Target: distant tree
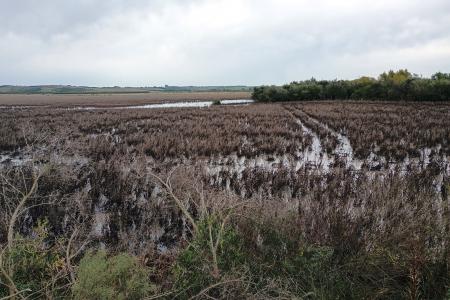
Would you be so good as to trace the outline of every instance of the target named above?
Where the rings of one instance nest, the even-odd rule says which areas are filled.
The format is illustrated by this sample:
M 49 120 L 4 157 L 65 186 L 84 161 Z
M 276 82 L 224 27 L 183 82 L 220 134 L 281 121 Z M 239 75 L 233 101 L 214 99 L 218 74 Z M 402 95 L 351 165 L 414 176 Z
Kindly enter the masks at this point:
M 330 81 L 324 80 L 319 81 L 314 78 L 304 81 L 296 81 L 280 86 L 270 86 L 254 87 L 252 98 L 262 102 L 293 101 L 319 100 L 321 99 L 343 100 L 347 99 L 368 100 L 379 100 L 441 101 L 450 100 L 450 73 L 443 73 L 439 72 L 435 74 L 429 79 L 420 77 L 415 74 L 410 73 L 407 69 L 399 69 L 401 70 L 385 72 L 379 75 L 377 79 L 370 77 L 364 76 L 354 80 L 334 80 Z
M 432 80 L 450 80 L 450 73 L 446 73 L 438 72 L 434 74 L 431 77 Z
M 399 85 L 408 80 L 413 78 L 413 75 L 406 69 L 401 69 L 397 71 L 396 72 L 391 70 L 387 73 L 385 72 L 380 75 L 379 78 L 380 81 L 386 82 L 394 84 Z

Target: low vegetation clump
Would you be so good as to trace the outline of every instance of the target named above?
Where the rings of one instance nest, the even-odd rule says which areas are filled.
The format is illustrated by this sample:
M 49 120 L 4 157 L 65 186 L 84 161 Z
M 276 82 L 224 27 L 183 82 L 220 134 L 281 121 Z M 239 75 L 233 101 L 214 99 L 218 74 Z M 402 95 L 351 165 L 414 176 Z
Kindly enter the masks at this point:
M 30 238 L 19 235 L 14 236 L 14 244 L 10 247 L 5 248 L 1 256 L 0 263 L 1 270 L 0 277 L 0 297 L 6 297 L 11 294 L 28 298 L 35 299 L 42 297 L 62 297 L 69 296 L 67 274 L 64 269 L 64 254 L 57 242 L 48 244 L 49 234 L 46 222 L 40 222 L 33 230 L 34 236 Z
M 96 253 L 87 253 L 81 260 L 78 267 L 78 279 L 75 283 L 72 288 L 74 299 L 142 299 L 147 296 L 151 295 L 154 289 L 149 280 L 150 271 L 139 263 L 137 258 L 124 253 L 109 257 L 105 251 L 99 251 Z

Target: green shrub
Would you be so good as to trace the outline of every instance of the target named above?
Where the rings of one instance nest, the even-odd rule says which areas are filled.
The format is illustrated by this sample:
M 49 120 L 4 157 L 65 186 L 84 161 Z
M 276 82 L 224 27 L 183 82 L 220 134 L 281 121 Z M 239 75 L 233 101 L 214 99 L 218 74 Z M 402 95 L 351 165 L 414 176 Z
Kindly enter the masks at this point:
M 174 270 L 175 288 L 184 292 L 180 294 L 181 298 L 195 295 L 203 289 L 218 282 L 228 275 L 233 274 L 237 275 L 237 270 L 245 261 L 242 240 L 237 231 L 228 225 L 224 230 L 221 241 L 218 248 L 217 257 L 220 274 L 214 274 L 212 257 L 209 244 L 209 235 L 208 222 L 212 222 L 212 232 L 217 233 L 220 225 L 213 217 L 211 219 L 200 221 L 198 225 L 198 230 L 188 247 L 181 252 L 177 260 Z M 220 286 L 216 289 L 211 291 L 209 295 L 220 296 L 221 290 L 225 286 Z
M 32 238 L 25 238 L 16 234 L 11 250 L 4 253 L 3 260 L 3 267 L 6 271 L 10 265 L 12 273 L 12 279 L 16 287 L 22 296 L 28 296 L 33 299 L 52 296 L 57 297 L 61 297 L 66 291 L 61 287 L 67 284 L 67 275 L 64 271 L 64 258 L 56 246 L 47 244 L 48 234 L 47 221 L 41 221 L 34 230 L 34 234 Z M 0 297 L 6 297 L 10 293 L 5 285 L 0 285 Z M 0 275 L 0 282 L 8 282 L 7 280 Z
M 87 253 L 80 262 L 77 274 L 77 280 L 72 289 L 73 293 L 75 299 L 140 299 L 150 294 L 154 291 L 154 287 L 149 283 L 149 270 L 139 264 L 136 258 L 125 254 L 120 254 L 110 257 L 103 251 L 99 251 L 95 253 Z
M 212 259 L 209 247 L 209 239 L 208 222 L 212 222 L 212 232 L 216 232 L 219 223 L 212 220 L 202 220 L 199 225 L 199 230 L 189 245 L 178 256 L 174 271 L 175 291 L 181 291 L 179 297 L 183 299 L 196 295 L 201 291 L 216 284 L 240 278 L 240 284 L 226 285 L 218 285 L 208 290 L 208 295 L 216 298 L 239 297 L 263 297 L 303 297 L 307 295 L 315 298 L 332 299 L 337 295 L 343 294 L 351 286 L 351 281 L 343 281 L 338 266 L 334 265 L 333 256 L 334 252 L 332 248 L 326 247 L 306 247 L 300 245 L 298 237 L 290 237 L 280 231 L 274 226 L 253 224 L 259 233 L 260 242 L 257 246 L 255 241 L 250 237 L 240 232 L 236 227 L 230 226 L 226 227 L 218 253 L 218 261 L 220 272 L 220 277 L 214 276 Z
M 349 283 L 342 278 L 339 268 L 335 266 L 334 256 L 335 252 L 333 248 L 321 246 L 309 246 L 300 236 L 296 235 L 294 229 L 289 230 L 291 223 L 281 224 L 267 220 L 260 224 L 251 222 L 245 226 L 257 232 L 258 240 L 257 246 L 254 237 L 256 233 L 246 235 L 246 249 L 253 249 L 246 253 L 247 257 L 246 262 L 250 272 L 249 279 L 253 284 L 251 293 L 257 293 L 262 290 L 266 290 L 265 297 L 273 298 L 282 297 L 303 298 L 338 299 L 340 294 L 345 290 Z

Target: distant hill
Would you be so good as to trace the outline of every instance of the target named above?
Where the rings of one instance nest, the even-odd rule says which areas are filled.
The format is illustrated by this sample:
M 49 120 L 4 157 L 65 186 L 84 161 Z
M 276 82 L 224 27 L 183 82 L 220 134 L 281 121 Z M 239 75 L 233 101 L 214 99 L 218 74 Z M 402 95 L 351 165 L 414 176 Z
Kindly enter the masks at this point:
M 168 86 L 168 85 L 160 87 L 155 86 L 153 87 L 94 87 L 82 86 L 60 85 L 48 85 L 26 86 L 2 85 L 0 88 L 0 94 L 75 94 L 84 93 L 88 94 L 105 93 L 137 93 L 160 92 L 199 92 L 206 91 L 204 92 L 219 91 L 251 91 L 253 87 L 243 86 Z

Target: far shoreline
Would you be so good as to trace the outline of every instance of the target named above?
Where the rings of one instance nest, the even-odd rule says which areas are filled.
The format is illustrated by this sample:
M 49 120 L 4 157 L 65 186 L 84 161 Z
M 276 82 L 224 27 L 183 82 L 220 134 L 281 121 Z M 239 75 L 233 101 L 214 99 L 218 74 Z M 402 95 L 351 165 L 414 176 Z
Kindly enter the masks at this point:
M 0 106 L 65 106 L 67 107 L 91 105 L 89 106 L 109 107 L 135 105 L 158 104 L 185 101 L 203 101 L 226 100 L 251 99 L 251 91 L 216 91 L 174 92 L 155 92 L 133 93 L 91 93 L 65 94 L 0 94 Z

